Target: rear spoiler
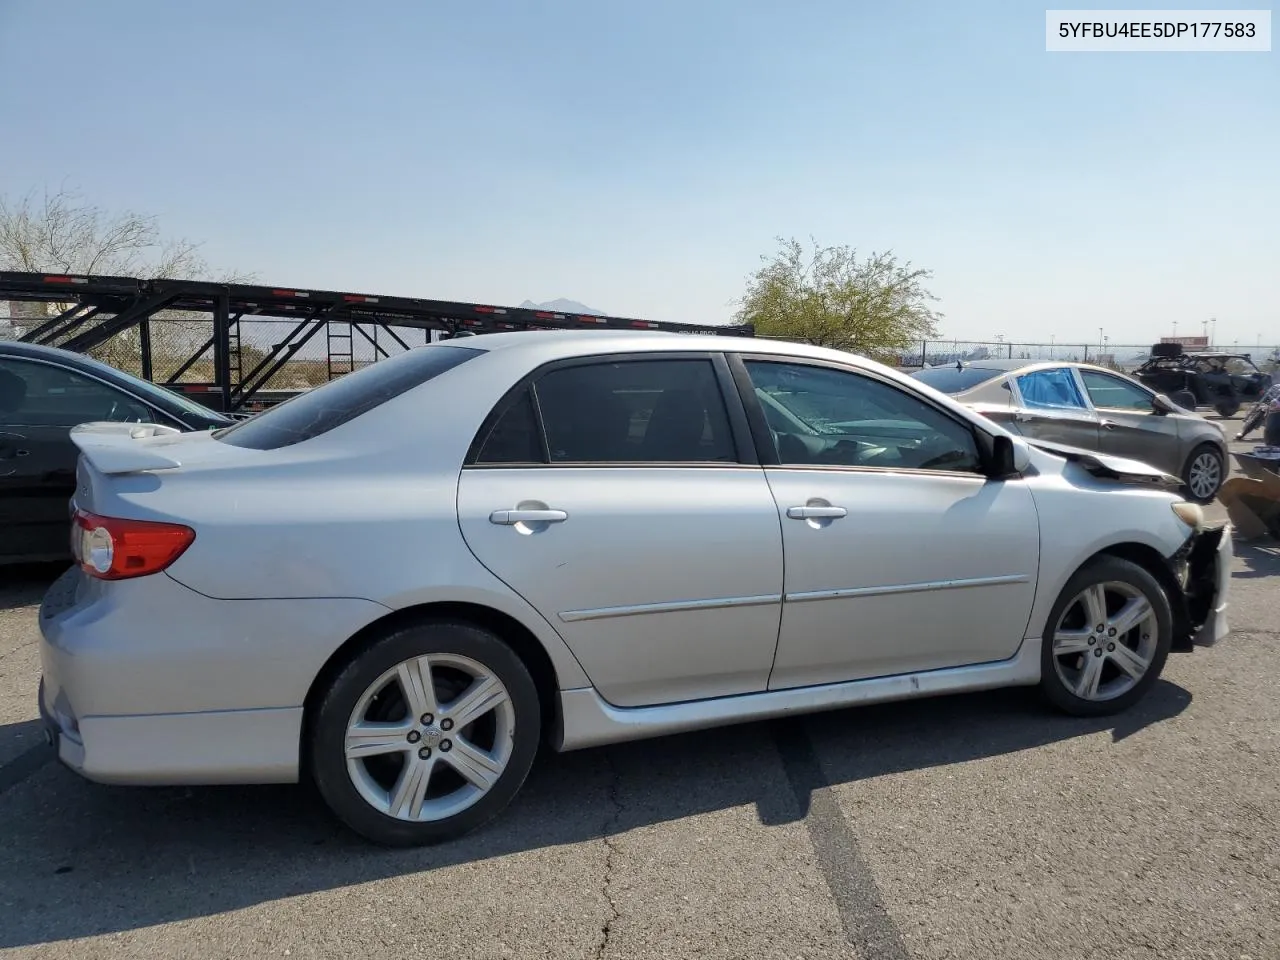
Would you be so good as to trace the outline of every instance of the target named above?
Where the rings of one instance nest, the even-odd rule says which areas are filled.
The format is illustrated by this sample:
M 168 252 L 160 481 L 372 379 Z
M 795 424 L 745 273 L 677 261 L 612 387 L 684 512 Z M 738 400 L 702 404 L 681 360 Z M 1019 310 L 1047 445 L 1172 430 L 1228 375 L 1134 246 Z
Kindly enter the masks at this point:
M 153 437 L 180 434 L 180 430 L 165 425 L 149 423 L 92 422 L 73 427 L 70 432 L 70 438 L 80 451 L 81 455 L 100 473 L 114 475 L 175 468 L 182 465 L 176 458 L 139 441 Z
M 1077 463 L 1093 476 L 1127 483 L 1142 484 L 1173 489 L 1181 488 L 1182 480 L 1141 461 L 1112 456 L 1056 443 L 1022 437 L 1028 445 Z

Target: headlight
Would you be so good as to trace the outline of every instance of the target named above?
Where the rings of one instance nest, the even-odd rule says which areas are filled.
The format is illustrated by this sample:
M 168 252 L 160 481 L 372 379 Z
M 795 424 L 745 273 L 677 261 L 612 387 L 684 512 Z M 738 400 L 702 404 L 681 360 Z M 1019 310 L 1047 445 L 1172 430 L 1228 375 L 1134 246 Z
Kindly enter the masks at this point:
M 1202 508 L 1197 504 L 1183 501 L 1172 504 L 1173 511 L 1181 521 L 1196 530 L 1200 530 L 1204 522 L 1204 516 Z

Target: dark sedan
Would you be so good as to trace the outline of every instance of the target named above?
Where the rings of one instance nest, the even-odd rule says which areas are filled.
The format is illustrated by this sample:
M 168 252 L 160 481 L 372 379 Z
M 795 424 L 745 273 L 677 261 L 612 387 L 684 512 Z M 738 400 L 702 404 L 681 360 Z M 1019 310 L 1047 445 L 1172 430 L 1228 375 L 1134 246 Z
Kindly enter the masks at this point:
M 132 376 L 82 354 L 14 341 L 0 341 L 0 564 L 70 560 L 68 504 L 74 490 L 78 450 L 70 440 L 70 428 L 84 422 L 105 421 L 156 423 L 186 431 L 214 429 L 231 424 L 234 420 L 164 388 Z

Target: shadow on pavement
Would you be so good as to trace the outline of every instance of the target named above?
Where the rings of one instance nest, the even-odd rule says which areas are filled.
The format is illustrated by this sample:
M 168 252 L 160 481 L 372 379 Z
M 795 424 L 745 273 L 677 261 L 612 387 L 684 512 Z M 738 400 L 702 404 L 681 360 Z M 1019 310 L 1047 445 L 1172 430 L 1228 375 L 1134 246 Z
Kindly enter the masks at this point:
M 0 899 L 6 920 L 0 926 L 0 949 L 126 931 L 183 919 L 213 915 L 280 899 L 554 846 L 591 841 L 611 833 L 753 804 L 763 825 L 793 823 L 807 815 L 811 793 L 828 785 L 1002 755 L 1109 730 L 1114 742 L 1179 714 L 1192 702 L 1189 692 L 1162 679 L 1139 705 L 1117 718 L 1080 719 L 1061 716 L 1042 706 L 1033 690 L 1018 689 L 861 708 L 543 757 L 513 805 L 491 825 L 450 844 L 414 850 L 387 850 L 369 846 L 334 823 L 308 787 L 153 789 L 104 787 L 88 783 L 49 761 L 0 798 Z M 820 759 L 799 779 L 784 762 L 796 740 Z M 0 739 L 26 725 L 0 726 Z
M 49 587 L 67 568 L 68 564 L 64 563 L 47 564 L 13 565 L 0 566 L 0 611 L 38 604 Z
M 1234 554 L 1247 566 L 1246 570 L 1234 572 L 1233 577 L 1241 579 L 1256 579 L 1268 577 L 1280 576 L 1280 542 L 1269 540 L 1242 541 L 1238 540 L 1233 545 Z

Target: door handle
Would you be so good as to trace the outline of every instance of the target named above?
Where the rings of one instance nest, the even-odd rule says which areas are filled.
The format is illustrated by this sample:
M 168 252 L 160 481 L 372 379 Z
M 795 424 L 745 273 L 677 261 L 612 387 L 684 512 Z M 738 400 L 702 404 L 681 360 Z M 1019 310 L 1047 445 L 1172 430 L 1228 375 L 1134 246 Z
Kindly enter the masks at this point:
M 554 523 L 566 521 L 568 517 L 567 511 L 553 509 L 515 509 L 493 511 L 489 517 L 491 523 L 499 525 L 515 525 L 521 523 Z
M 1105 419 L 1100 421 L 1100 425 L 1103 429 L 1110 430 L 1114 429 L 1117 425 L 1116 422 Z
M 792 506 L 787 509 L 787 518 L 796 519 L 842 518 L 847 516 L 847 509 L 839 506 Z

